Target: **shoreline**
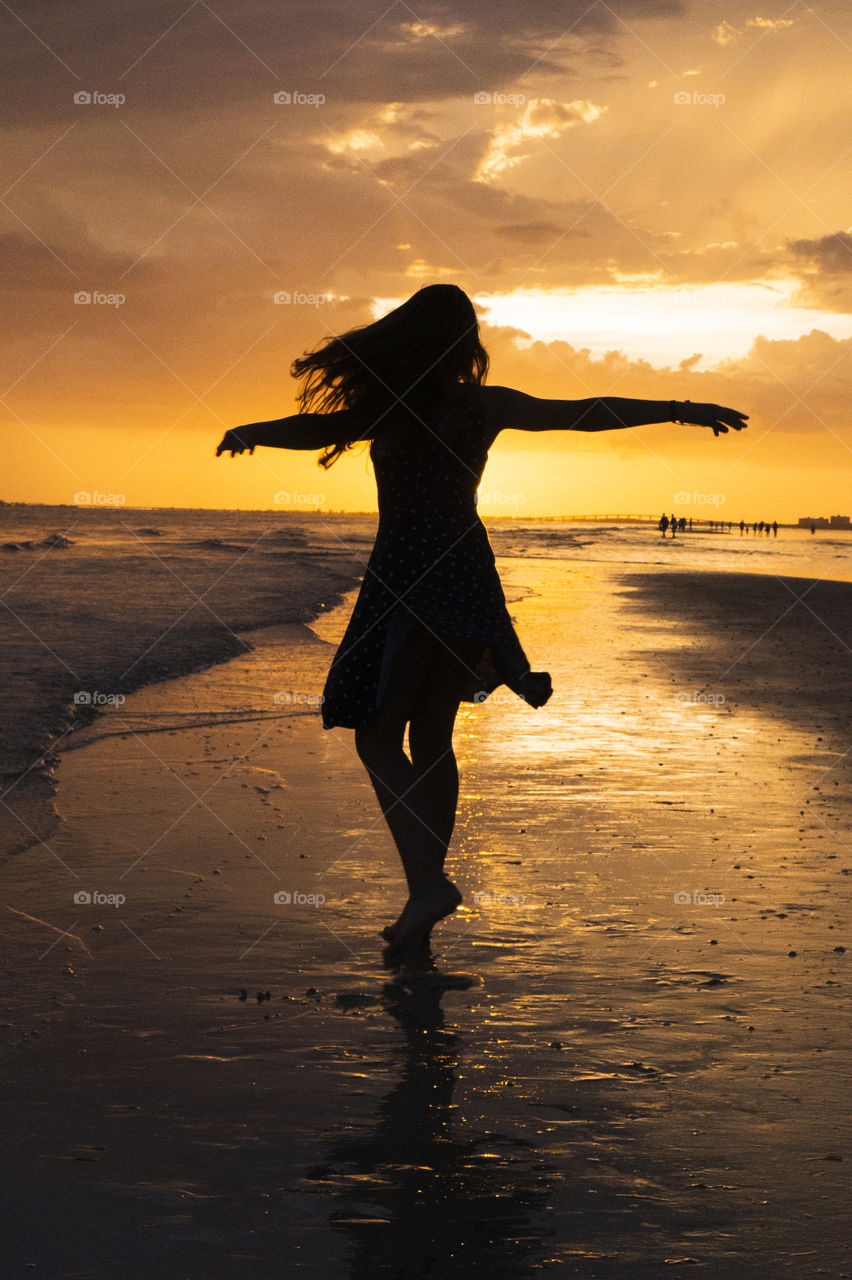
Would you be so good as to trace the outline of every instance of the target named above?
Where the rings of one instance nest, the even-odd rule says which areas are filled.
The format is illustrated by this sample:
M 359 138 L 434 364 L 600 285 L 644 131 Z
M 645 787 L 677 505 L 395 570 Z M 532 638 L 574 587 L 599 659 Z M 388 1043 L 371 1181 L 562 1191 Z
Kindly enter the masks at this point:
M 280 585 L 282 602 L 277 613 L 230 622 L 215 636 L 200 629 L 155 662 L 140 666 L 133 678 L 116 678 L 116 666 L 105 660 L 114 632 L 112 623 L 93 643 L 98 672 L 91 681 L 93 687 L 106 686 L 123 697 L 146 687 L 180 679 L 229 662 L 252 650 L 243 637 L 251 632 L 272 629 L 289 622 L 311 623 L 338 605 L 348 591 L 357 586 L 363 566 L 348 555 L 299 546 L 279 557 L 272 551 L 277 563 L 264 566 L 266 586 L 283 570 L 291 570 L 291 585 L 297 599 L 287 598 L 287 584 Z M 17 769 L 9 769 L 8 748 L 0 757 L 0 863 L 49 838 L 60 822 L 53 806 L 62 754 L 78 731 L 96 722 L 101 713 L 97 708 L 75 705 L 73 697 L 46 690 L 53 700 L 27 719 L 32 760 Z M 814 602 L 843 598 L 845 580 L 770 575 L 741 569 L 731 570 L 669 568 L 666 573 L 644 572 L 641 565 L 624 564 L 625 583 L 655 592 L 664 608 L 684 611 L 695 624 L 712 633 L 715 620 L 702 610 L 699 581 L 712 588 L 716 618 L 725 616 L 725 581 L 735 577 L 754 584 L 753 594 L 763 597 L 774 590 L 781 607 L 793 601 L 799 585 L 808 596 L 815 583 Z M 497 536 L 495 550 L 498 557 L 515 561 L 524 557 L 514 545 L 499 547 L 507 540 L 508 531 Z M 57 568 L 68 566 L 68 550 L 56 551 Z M 585 562 L 579 558 L 565 563 L 606 566 L 609 562 L 595 559 Z M 784 583 L 798 584 L 787 600 Z M 831 698 L 825 710 L 829 715 L 837 700 Z M 800 625 L 796 640 L 807 639 Z M 787 655 L 782 648 L 776 655 L 782 662 Z M 767 587 L 768 580 L 783 584 L 775 588 Z M 251 614 L 253 603 L 250 598 L 244 607 Z M 317 586 L 313 580 L 318 571 L 323 576 Z M 807 697 L 807 685 L 802 686 L 801 695 Z
M 105 557 L 99 547 L 82 545 L 43 551 L 36 564 L 4 593 L 4 619 L 9 635 L 4 656 L 7 733 L 0 751 L 0 864 L 50 836 L 59 823 L 53 804 L 63 749 L 69 738 L 96 721 L 104 709 L 149 686 L 168 683 L 228 662 L 251 651 L 246 634 L 291 623 L 308 624 L 335 606 L 358 581 L 362 565 L 348 552 L 317 551 L 286 544 L 258 550 L 243 566 L 233 591 L 234 547 L 211 548 L 207 563 L 192 564 L 194 546 L 157 546 L 154 571 L 162 570 L 160 583 L 133 581 L 140 572 L 139 557 Z M 84 582 L 92 609 L 80 610 L 72 597 L 63 609 L 60 584 L 68 576 Z M 149 587 L 153 596 L 142 622 L 129 609 L 123 626 L 121 597 Z M 278 601 L 270 609 L 269 598 L 273 587 Z M 219 555 L 221 566 L 209 563 Z

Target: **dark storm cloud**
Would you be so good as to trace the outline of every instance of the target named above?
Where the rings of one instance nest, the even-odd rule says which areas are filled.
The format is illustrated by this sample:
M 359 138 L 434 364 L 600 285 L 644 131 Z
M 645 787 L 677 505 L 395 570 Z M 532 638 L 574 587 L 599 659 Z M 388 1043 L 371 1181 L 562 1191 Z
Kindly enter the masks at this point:
M 611 67 L 614 55 L 607 39 L 622 36 L 631 23 L 652 18 L 680 18 L 687 10 L 682 0 L 616 0 L 590 4 L 585 0 L 547 0 L 526 7 L 511 0 L 407 3 L 338 4 L 211 3 L 201 0 L 140 5 L 136 2 L 67 4 L 58 0 L 39 0 L 20 9 L 4 7 L 0 16 L 3 54 L 1 94 L 10 119 L 56 118 L 71 109 L 74 90 L 122 92 L 140 107 L 181 112 L 202 108 L 203 104 L 243 101 L 283 88 L 324 93 L 340 102 L 436 101 L 487 88 L 506 88 L 535 67 L 537 72 L 565 71 L 565 60 L 579 37 L 590 42 L 592 54 Z
M 817 266 L 821 272 L 830 275 L 846 274 L 852 272 L 852 234 L 843 231 L 816 239 L 802 239 L 791 242 L 789 248 L 795 256 Z
M 852 234 L 843 231 L 813 239 L 801 239 L 791 242 L 788 247 L 794 259 L 794 271 L 804 271 L 801 287 L 795 300 L 804 306 L 815 306 L 843 313 L 852 311 Z

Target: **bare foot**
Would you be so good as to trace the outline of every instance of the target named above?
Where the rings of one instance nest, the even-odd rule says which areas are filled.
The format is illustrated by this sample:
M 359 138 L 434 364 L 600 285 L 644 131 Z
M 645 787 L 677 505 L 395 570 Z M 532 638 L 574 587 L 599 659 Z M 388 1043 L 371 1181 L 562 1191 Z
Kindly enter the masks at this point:
M 410 895 L 396 921 L 382 929 L 381 934 L 389 942 L 393 941 L 402 927 L 406 925 L 414 899 Z
M 438 921 L 454 912 L 462 901 L 462 897 L 457 887 L 450 880 L 444 879 L 432 891 L 419 895 L 412 895 L 406 904 L 398 921 L 383 932 L 387 938 L 389 930 L 394 930 L 389 939 L 396 946 L 403 946 L 416 939 L 427 937 L 432 928 Z
M 396 921 L 381 930 L 381 935 L 386 941 L 391 942 L 396 936 L 404 922 L 410 901 L 409 899 Z

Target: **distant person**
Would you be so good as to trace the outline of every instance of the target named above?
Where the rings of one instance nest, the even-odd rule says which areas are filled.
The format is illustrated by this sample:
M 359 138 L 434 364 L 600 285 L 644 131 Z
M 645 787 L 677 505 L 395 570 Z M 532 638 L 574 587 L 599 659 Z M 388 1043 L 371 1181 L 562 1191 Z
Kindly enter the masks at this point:
M 672 535 L 673 539 L 676 535 L 677 529 L 677 519 L 673 513 L 670 520 L 670 526 L 672 531 Z
M 691 516 L 689 519 L 688 525 L 689 531 L 693 531 L 693 519 Z
M 745 522 L 741 519 L 739 526 L 740 532 L 740 536 L 743 536 L 745 528 Z
M 777 521 L 773 521 L 772 528 L 774 538 L 778 536 L 778 529 L 779 527 Z
M 680 517 L 678 524 L 678 530 L 682 533 L 686 531 L 686 517 Z
M 769 522 L 765 522 L 765 533 L 767 537 L 770 536 L 771 531 L 771 527 Z
M 815 524 L 811 523 L 810 527 L 810 531 L 811 535 L 815 534 L 816 528 Z
M 755 535 L 756 535 L 758 531 L 758 527 L 757 522 L 754 522 L 752 526 L 752 530 Z
M 658 525 L 664 539 L 669 526 L 669 520 L 667 515 L 663 513 L 660 518 Z
M 716 435 L 744 428 L 746 414 L 714 404 L 598 397 L 579 400 L 541 399 L 508 387 L 483 385 L 489 363 L 470 298 L 454 284 L 429 284 L 380 319 L 325 341 L 293 363 L 301 412 L 281 419 L 228 429 L 215 452 L 234 456 L 259 446 L 322 452 L 318 463 L 327 468 L 358 442 L 368 442 L 377 482 L 380 517 L 376 539 L 347 630 L 331 664 L 322 702 L 323 727 L 354 729 L 355 742 L 403 864 L 410 895 L 397 921 L 382 931 L 396 960 L 413 947 L 421 956 L 435 924 L 458 908 L 462 895 L 443 870 L 456 815 L 459 777 L 453 749 L 453 727 L 461 701 L 478 702 L 503 683 L 535 709 L 544 705 L 553 692 L 548 672 L 532 671 L 509 614 L 486 531 L 477 512 L 476 493 L 491 446 L 504 430 L 597 432 L 674 421 L 708 427 Z

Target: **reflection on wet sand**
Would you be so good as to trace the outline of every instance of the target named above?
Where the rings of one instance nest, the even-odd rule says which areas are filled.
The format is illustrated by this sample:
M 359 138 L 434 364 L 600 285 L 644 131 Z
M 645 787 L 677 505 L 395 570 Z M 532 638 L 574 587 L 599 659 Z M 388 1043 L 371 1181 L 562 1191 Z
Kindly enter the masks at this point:
M 443 975 L 434 970 L 396 978 L 384 986 L 384 1005 L 404 1033 L 405 1043 L 398 1081 L 382 1100 L 375 1125 L 364 1131 L 354 1129 L 329 1142 L 327 1160 L 312 1170 L 307 1180 L 320 1192 L 333 1194 L 337 1205 L 330 1216 L 333 1225 L 352 1239 L 348 1275 L 354 1280 L 381 1275 L 487 1275 L 499 1271 L 519 1277 L 532 1273 L 541 1249 L 543 1229 L 534 1220 L 546 1211 L 555 1171 L 545 1171 L 533 1144 L 496 1131 L 471 1126 L 452 1102 L 460 1070 L 464 1067 L 464 1037 L 448 1029 L 441 1001 L 446 992 L 473 985 L 477 979 L 467 975 Z
M 481 981 L 473 975 L 444 973 L 436 969 L 402 972 L 383 987 L 383 1006 L 404 1034 L 397 1082 L 380 1102 L 374 1123 L 326 1136 L 326 1158 L 307 1173 L 298 1188 L 331 1199 L 330 1223 L 350 1240 L 347 1275 L 353 1280 L 377 1276 L 532 1276 L 557 1265 L 563 1274 L 602 1277 L 655 1275 L 648 1267 L 699 1262 L 683 1248 L 687 1237 L 718 1260 L 726 1253 L 727 1215 L 712 1203 L 711 1189 L 685 1194 L 682 1175 L 642 1148 L 646 1105 L 637 1097 L 627 1107 L 607 1088 L 660 1083 L 661 1072 L 640 1063 L 623 1063 L 609 1071 L 591 1057 L 562 1059 L 560 1042 L 551 1042 L 547 1054 L 529 1054 L 529 1025 L 514 1038 L 482 1017 L 488 1006 L 480 1003 L 462 1017 L 470 1029 L 450 1025 L 441 1003 L 447 993 L 471 990 L 483 997 Z M 572 1079 L 569 1064 L 580 1068 Z

